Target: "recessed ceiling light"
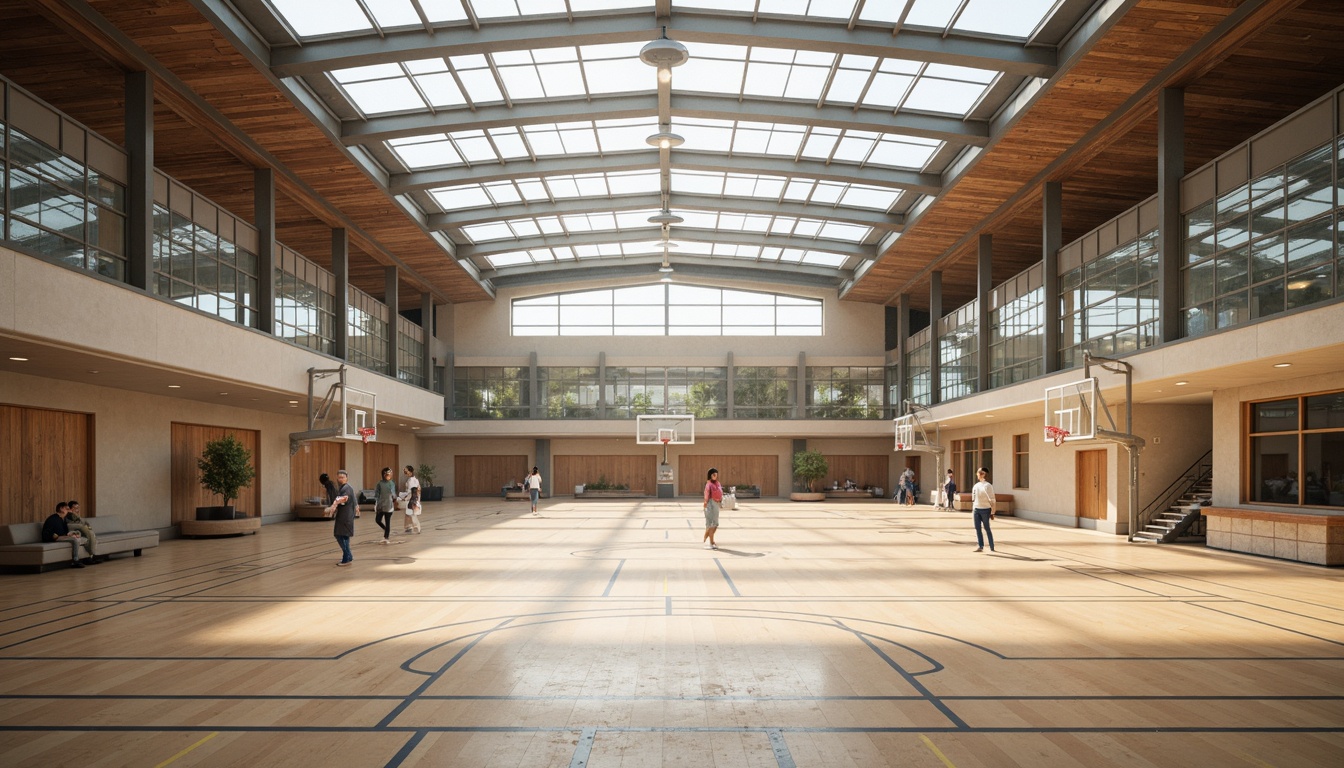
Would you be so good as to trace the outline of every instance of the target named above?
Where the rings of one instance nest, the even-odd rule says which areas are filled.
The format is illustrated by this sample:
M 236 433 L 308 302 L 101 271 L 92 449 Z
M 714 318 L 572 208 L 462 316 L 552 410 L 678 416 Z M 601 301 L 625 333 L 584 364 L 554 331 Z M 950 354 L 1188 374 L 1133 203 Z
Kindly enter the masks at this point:
M 289 400 L 288 403 L 292 405 L 297 405 L 299 401 L 295 400 Z
M 25 362 L 29 360 L 28 358 L 15 356 L 11 356 L 8 360 L 16 361 Z
M 1189 381 L 1177 381 L 1179 382 L 1175 382 L 1174 386 L 1184 386 L 1188 385 Z
M 226 396 L 230 393 L 226 392 L 218 392 L 219 396 Z
M 1291 363 L 1280 363 L 1278 364 L 1274 364 L 1273 367 L 1278 368 L 1286 368 L 1291 366 Z
M 87 373 L 96 375 L 100 373 L 100 371 L 98 370 L 88 370 Z
M 407 425 L 403 423 L 399 423 L 399 426 L 404 427 Z
M 418 427 L 411 427 L 412 430 L 417 430 L 421 427 L 416 426 Z
M 168 388 L 173 389 L 179 389 L 182 387 L 179 385 L 168 385 Z
M 986 413 L 985 418 L 993 418 L 995 417 L 994 414 L 987 414 Z

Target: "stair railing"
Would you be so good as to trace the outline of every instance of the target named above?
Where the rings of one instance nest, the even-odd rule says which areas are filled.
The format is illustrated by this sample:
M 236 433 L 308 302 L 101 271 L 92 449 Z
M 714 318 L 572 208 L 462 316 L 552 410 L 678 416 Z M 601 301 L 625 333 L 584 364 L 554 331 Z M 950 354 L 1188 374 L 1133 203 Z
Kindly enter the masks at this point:
M 1138 530 L 1142 530 L 1157 515 L 1166 510 L 1195 484 L 1211 476 L 1212 472 L 1211 449 L 1185 470 L 1145 508 L 1138 517 Z

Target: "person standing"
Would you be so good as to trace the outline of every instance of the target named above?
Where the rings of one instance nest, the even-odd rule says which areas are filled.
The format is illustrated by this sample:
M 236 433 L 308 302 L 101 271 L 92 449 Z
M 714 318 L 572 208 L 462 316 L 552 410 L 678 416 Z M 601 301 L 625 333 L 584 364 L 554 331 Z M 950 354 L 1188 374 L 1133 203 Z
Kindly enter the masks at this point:
M 354 533 L 354 523 L 358 500 L 355 492 L 348 482 L 348 474 L 344 469 L 337 472 L 337 484 L 336 495 L 327 511 L 335 516 L 333 532 L 342 552 L 342 558 L 336 565 L 341 566 L 350 566 L 354 560 L 350 547 L 350 540 Z
M 975 552 L 983 552 L 984 538 L 988 538 L 989 548 L 991 552 L 995 551 L 994 541 L 990 524 L 995 515 L 995 501 L 994 490 L 988 479 L 988 472 L 986 468 L 980 468 L 977 472 L 978 481 L 971 490 L 974 524 L 978 545 Z
M 901 491 L 904 496 L 904 506 L 913 506 L 915 492 L 914 488 L 915 474 L 912 468 L 907 467 L 901 477 Z
M 421 534 L 421 527 L 419 517 L 421 513 L 421 493 L 420 482 L 415 476 L 415 471 L 413 465 L 405 465 L 403 472 L 406 477 L 403 497 L 406 501 L 405 514 L 405 533 Z
M 382 529 L 383 535 L 381 544 L 386 545 L 390 544 L 390 527 L 397 491 L 395 482 L 392 478 L 392 468 L 384 467 L 381 471 L 381 478 L 375 487 L 375 522 Z
M 81 562 L 80 553 L 81 544 L 89 549 L 89 544 L 77 532 L 73 533 L 69 530 L 66 520 L 69 508 L 67 503 L 63 501 L 58 503 L 55 513 L 49 516 L 44 522 L 42 530 L 42 541 L 47 542 L 69 541 L 72 547 L 72 568 L 85 568 L 85 563 Z M 92 560 L 92 551 L 90 547 L 89 553 Z
M 712 468 L 707 471 L 707 480 L 704 490 L 703 498 L 704 502 L 703 509 L 705 519 L 704 548 L 708 550 L 717 550 L 715 535 L 719 522 L 719 518 L 723 496 L 723 490 L 718 477 L 719 473 L 717 469 Z
M 948 468 L 943 486 L 944 499 L 943 500 L 944 508 L 948 510 L 954 509 L 954 503 L 957 490 L 957 486 L 954 477 L 953 470 Z
M 67 525 L 70 530 L 79 532 L 83 537 L 88 539 L 87 545 L 90 556 L 89 560 L 90 564 L 98 563 L 97 556 L 93 553 L 97 552 L 97 538 L 96 533 L 88 523 L 80 514 L 80 503 L 76 500 L 67 501 L 68 511 L 66 518 Z
M 539 515 L 537 506 L 541 490 L 542 480 L 538 467 L 534 466 L 531 471 L 526 480 L 526 486 L 529 492 L 531 503 L 531 511 L 533 515 Z

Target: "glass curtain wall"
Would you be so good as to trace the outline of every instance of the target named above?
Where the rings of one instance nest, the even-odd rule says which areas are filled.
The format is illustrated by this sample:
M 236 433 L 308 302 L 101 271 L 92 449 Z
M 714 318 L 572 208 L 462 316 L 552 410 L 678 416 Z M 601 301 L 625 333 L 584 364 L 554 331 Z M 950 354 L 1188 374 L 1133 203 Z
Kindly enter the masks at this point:
M 1246 500 L 1271 504 L 1344 508 L 1344 390 L 1326 393 L 1250 404 L 1248 413 L 1249 453 L 1243 475 L 1246 479 Z
M 796 419 L 796 398 L 797 366 L 736 366 L 734 370 L 734 397 L 733 418 L 744 419 Z
M 1184 334 L 1195 336 L 1340 296 L 1340 252 L 1337 246 L 1340 219 L 1338 203 L 1338 174 L 1344 141 L 1336 140 L 1306 153 L 1191 211 L 1184 218 L 1185 260 L 1182 271 Z
M 48 143 L 16 127 L 0 113 L 0 197 L 8 203 L 0 208 L 0 238 L 57 263 L 93 272 L 123 283 L 126 279 L 126 194 L 124 181 L 73 157 L 70 152 L 56 148 L 57 144 L 76 145 L 68 147 L 82 157 L 98 154 L 117 158 L 102 139 L 80 130 L 68 129 L 64 137 L 51 136 Z M 18 92 L 0 80 L 0 91 Z M 124 167 L 124 154 L 119 164 Z
M 422 388 L 426 386 L 424 372 L 425 348 L 423 328 L 403 317 L 397 316 L 397 352 L 398 362 L 397 375 L 398 379 Z
M 905 386 L 906 398 L 914 403 L 927 406 L 931 404 L 931 359 L 930 328 L 926 328 L 911 336 L 907 342 L 907 350 L 905 354 Z
M 277 243 L 275 277 L 275 336 L 294 344 L 327 354 L 333 354 L 335 333 L 335 279 L 333 275 L 296 252 Z
M 883 396 L 886 383 L 884 366 L 806 366 L 807 384 L 806 417 L 821 419 L 876 419 L 884 417 Z
M 348 333 L 347 344 L 347 361 L 375 372 L 388 373 L 389 308 L 363 291 L 351 286 L 348 291 L 349 301 L 347 320 Z
M 458 419 L 522 419 L 530 417 L 530 369 L 526 367 L 485 367 L 470 366 L 453 368 L 452 417 Z
M 1082 365 L 1085 351 L 1102 356 L 1121 355 L 1154 345 L 1158 339 L 1157 255 L 1158 236 L 1155 228 L 1061 275 L 1062 306 L 1061 311 L 1061 342 L 1060 365 L 1065 369 Z
M 978 392 L 978 355 L 979 339 L 977 326 L 978 298 L 938 320 L 938 343 L 940 359 L 940 399 L 941 403 Z
M 169 177 L 156 172 L 152 258 L 152 293 L 247 327 L 255 327 L 258 321 L 258 260 L 256 254 L 256 232 L 250 226 Z
M 631 418 L 643 414 L 688 413 L 700 418 L 723 418 L 727 416 L 726 397 L 727 367 L 609 367 L 603 384 L 608 418 Z
M 1039 376 L 1042 372 L 1043 358 L 1043 343 L 1044 297 L 1041 265 L 1036 265 L 995 288 L 991 294 L 990 327 L 990 360 L 989 387 L 994 388 L 1005 386 Z
M 539 387 L 546 418 L 561 419 L 576 418 L 589 419 L 599 417 L 599 398 L 601 391 L 598 367 L 579 367 L 553 366 L 539 368 Z

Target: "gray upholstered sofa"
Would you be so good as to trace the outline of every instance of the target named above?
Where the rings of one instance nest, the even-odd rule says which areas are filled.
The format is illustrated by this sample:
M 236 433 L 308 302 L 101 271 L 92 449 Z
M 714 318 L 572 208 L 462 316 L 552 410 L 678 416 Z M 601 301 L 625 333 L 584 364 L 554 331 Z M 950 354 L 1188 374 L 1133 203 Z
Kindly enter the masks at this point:
M 41 542 L 42 523 L 32 522 L 0 526 L 0 566 L 16 566 L 33 568 L 39 572 L 51 566 L 68 563 L 71 558 L 71 546 L 68 541 L 54 542 Z M 133 552 L 134 556 L 140 556 L 145 548 L 158 547 L 160 534 L 155 530 L 125 531 L 118 515 L 102 515 L 85 519 L 98 538 L 94 556 L 104 559 L 116 553 Z

